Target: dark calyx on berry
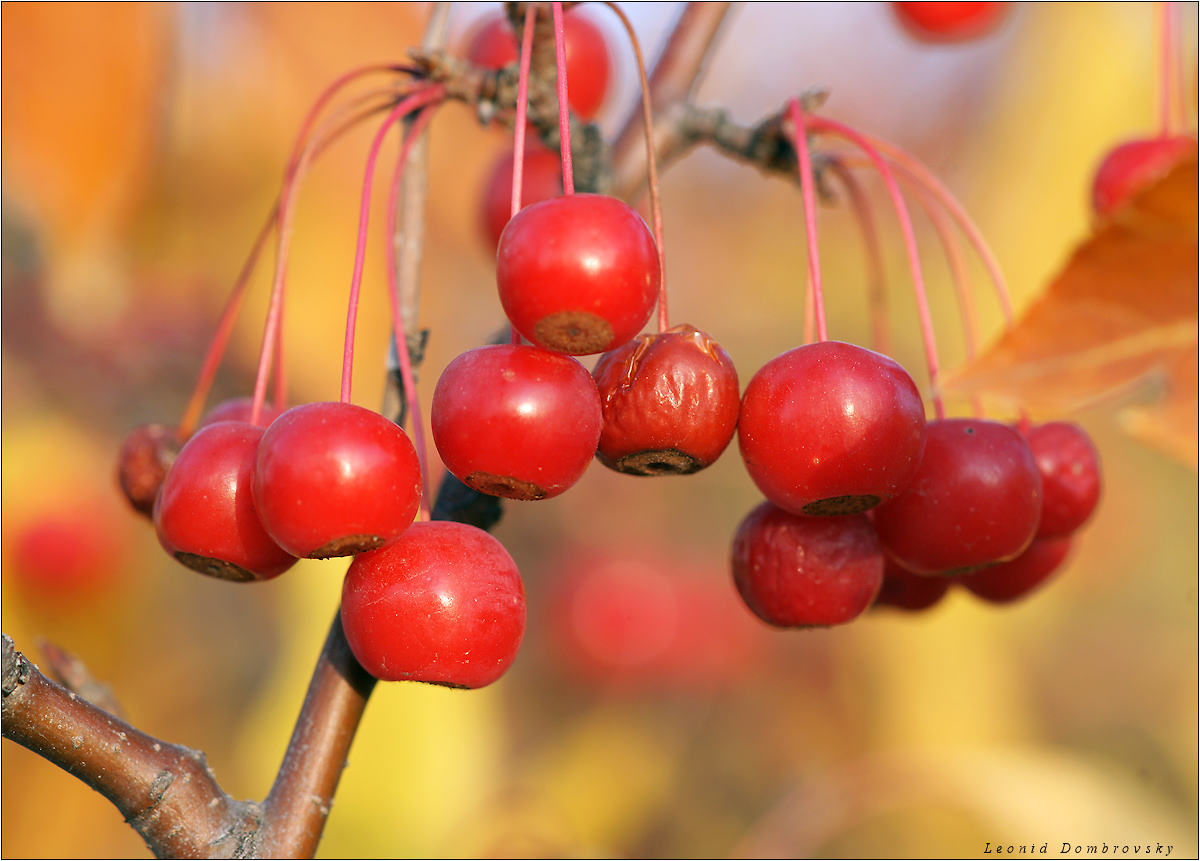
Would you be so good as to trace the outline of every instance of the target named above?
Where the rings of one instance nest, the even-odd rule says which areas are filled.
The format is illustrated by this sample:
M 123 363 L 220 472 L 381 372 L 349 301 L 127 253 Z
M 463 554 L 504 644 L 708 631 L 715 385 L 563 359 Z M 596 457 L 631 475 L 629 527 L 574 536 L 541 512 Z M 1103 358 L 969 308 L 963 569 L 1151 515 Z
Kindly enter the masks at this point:
M 467 486 L 481 493 L 504 498 L 527 501 L 541 500 L 548 495 L 543 488 L 532 482 L 525 481 L 511 476 L 500 476 L 480 471 L 476 471 L 466 476 L 463 481 Z
M 218 559 L 181 551 L 173 553 L 175 559 L 185 566 L 202 574 L 216 578 L 233 582 L 249 582 L 259 579 L 251 572 L 236 564 Z
M 666 449 L 640 452 L 622 457 L 614 462 L 598 452 L 597 457 L 605 466 L 623 473 L 644 476 L 679 475 L 692 474 L 703 468 L 703 464 L 696 458 L 674 449 Z
M 573 310 L 548 314 L 534 325 L 535 341 L 548 348 L 572 355 L 585 355 L 601 352 L 609 347 L 614 339 L 613 327 L 603 318 L 585 311 Z
M 308 557 L 312 559 L 322 559 L 347 556 L 380 548 L 386 543 L 386 539 L 378 535 L 361 534 L 363 535 L 349 535 L 333 540 L 311 552 Z

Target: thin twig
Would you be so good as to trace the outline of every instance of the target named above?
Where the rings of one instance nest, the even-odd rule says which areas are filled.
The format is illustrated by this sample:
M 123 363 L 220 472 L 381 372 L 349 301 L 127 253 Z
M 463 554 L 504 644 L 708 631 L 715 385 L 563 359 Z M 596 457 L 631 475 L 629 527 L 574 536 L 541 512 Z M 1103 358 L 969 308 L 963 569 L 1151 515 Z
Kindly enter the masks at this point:
M 670 35 L 649 76 L 651 101 L 657 118 L 651 135 L 660 168 L 664 166 L 664 153 L 675 153 L 680 143 L 676 136 L 684 109 L 699 84 L 731 5 L 723 2 L 711 3 L 687 3 L 674 25 Z M 640 109 L 631 111 L 612 147 L 613 194 L 624 199 L 631 199 L 647 181 L 647 162 Z
M 94 676 L 83 661 L 74 654 L 47 640 L 40 639 L 38 645 L 46 660 L 55 679 L 67 689 L 117 718 L 124 719 L 125 714 L 111 687 Z
M 157 740 L 81 698 L 43 675 L 15 646 L 9 637 L 3 634 L 3 736 L 46 758 L 110 800 L 157 857 L 246 857 L 262 821 L 261 809 L 253 803 L 234 801 L 219 787 L 201 752 Z

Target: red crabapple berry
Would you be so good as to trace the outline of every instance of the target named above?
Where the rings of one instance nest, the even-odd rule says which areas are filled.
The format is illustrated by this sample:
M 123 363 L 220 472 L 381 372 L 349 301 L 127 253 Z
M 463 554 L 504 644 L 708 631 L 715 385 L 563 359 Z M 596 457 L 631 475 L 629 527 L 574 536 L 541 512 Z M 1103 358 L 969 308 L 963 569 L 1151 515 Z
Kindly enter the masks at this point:
M 1178 163 L 1197 150 L 1197 139 L 1190 135 L 1178 135 L 1128 141 L 1116 147 L 1105 156 L 1095 174 L 1092 190 L 1092 208 L 1101 217 L 1109 216 L 1143 190 L 1165 175 Z
M 644 334 L 601 356 L 592 373 L 602 401 L 603 425 L 596 456 L 604 465 L 617 471 L 637 475 L 691 474 L 712 464 L 724 451 L 736 430 L 740 401 L 738 378 L 731 358 L 707 334 L 685 323 L 658 334 Z
M 624 343 L 637 335 L 649 318 L 659 294 L 660 270 L 656 244 L 648 227 L 635 210 L 616 198 L 592 194 L 574 194 L 533 204 L 519 211 L 504 228 L 497 250 L 497 279 L 500 301 L 509 320 L 521 335 L 538 346 L 572 355 L 600 353 Z
M 181 449 L 164 481 L 153 512 L 156 531 L 163 549 L 184 565 L 209 576 L 240 582 L 272 579 L 290 568 L 297 559 L 281 547 L 265 530 L 255 505 L 252 488 L 256 455 L 265 430 L 243 422 L 219 422 L 199 429 Z
M 561 161 L 558 153 L 542 146 L 531 135 L 526 142 L 523 170 L 522 193 L 522 205 L 526 206 L 556 197 L 563 193 Z M 486 181 L 482 213 L 483 231 L 490 248 L 496 248 L 501 235 L 511 216 L 512 200 L 513 154 L 511 150 L 497 160 Z
M 838 515 L 862 512 L 901 493 L 916 473 L 925 443 L 926 425 L 921 397 L 911 377 L 892 359 L 846 342 L 826 341 L 795 348 L 771 360 L 757 372 L 746 387 L 738 421 L 739 448 L 747 469 L 760 491 L 771 501 L 794 514 Z
M 1007 12 L 1009 3 L 1003 2 L 893 2 L 892 7 L 897 18 L 909 34 L 918 41 L 934 43 L 964 42 L 980 38 L 995 30 Z
M 481 493 L 521 500 L 545 499 L 561 494 L 580 479 L 594 456 L 601 429 L 600 399 L 591 376 L 577 359 L 531 346 L 510 344 L 485 346 L 464 352 L 447 365 L 436 385 L 431 404 L 431 429 L 436 447 L 447 469 L 464 484 Z
M 1071 535 L 1047 538 L 1037 537 L 1024 552 L 1010 561 L 976 571 L 963 574 L 954 579 L 977 596 L 993 603 L 1008 603 L 1024 597 L 1047 581 L 1062 565 L 1069 553 L 1072 541 Z
M 160 424 L 143 424 L 131 430 L 124 439 L 118 457 L 117 479 L 123 493 L 134 510 L 148 518 L 152 518 L 155 501 L 166 475 L 179 452 L 182 444 L 175 428 Z
M 348 644 L 359 663 L 375 678 L 387 681 L 412 680 L 459 688 L 480 688 L 497 680 L 512 665 L 526 629 L 526 603 L 522 582 L 516 565 L 501 543 L 488 533 L 470 525 L 446 521 L 416 522 L 396 543 L 382 549 L 358 555 L 350 565 L 344 582 L 340 615 Z
M 1033 426 L 1024 432 L 1036 459 L 1043 483 L 1043 505 L 1037 536 L 1053 537 L 1071 534 L 1084 525 L 1093 513 L 1100 499 L 1102 487 L 1099 457 L 1086 432 L 1075 423 L 1051 422 Z
M 886 606 L 909 611 L 919 611 L 928 609 L 940 602 L 948 591 L 953 582 L 953 578 L 915 574 L 904 569 L 888 557 L 885 562 L 882 586 L 876 598 L 873 607 Z
M 970 419 L 944 419 L 929 422 L 925 450 L 918 472 L 906 490 L 874 510 L 874 522 L 884 546 L 895 561 L 912 572 L 925 575 L 961 573 L 1015 558 L 1029 546 L 1039 526 L 1042 504 L 1042 481 L 1034 454 L 1026 440 L 1013 428 L 993 421 Z
M 421 493 L 420 464 L 413 444 L 398 425 L 379 414 L 348 402 L 314 402 L 289 409 L 267 427 L 258 451 L 254 476 L 254 499 L 265 527 L 279 544 L 294 555 L 308 559 L 349 555 L 381 547 L 398 539 L 415 519 Z
M 883 551 L 871 521 L 863 514 L 834 517 L 810 517 L 792 514 L 767 501 L 752 510 L 738 528 L 733 544 L 732 567 L 735 585 L 749 609 L 767 623 L 779 627 L 804 627 L 837 625 L 852 621 L 871 605 L 881 587 L 885 561 Z
M 563 20 L 567 75 L 569 83 L 568 101 L 571 108 L 581 119 L 590 120 L 598 113 L 606 98 L 612 77 L 612 62 L 607 41 L 600 27 L 584 15 L 568 10 Z M 497 14 L 484 19 L 474 32 L 468 44 L 466 55 L 471 62 L 488 69 L 499 69 L 517 60 L 519 51 L 518 39 L 505 15 Z

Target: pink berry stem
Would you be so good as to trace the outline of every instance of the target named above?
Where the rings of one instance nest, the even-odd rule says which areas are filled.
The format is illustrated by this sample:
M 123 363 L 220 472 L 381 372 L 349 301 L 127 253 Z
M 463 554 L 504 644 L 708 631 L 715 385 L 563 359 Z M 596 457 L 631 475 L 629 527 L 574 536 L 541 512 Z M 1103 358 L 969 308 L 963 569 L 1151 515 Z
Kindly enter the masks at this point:
M 959 308 L 965 355 L 968 360 L 973 359 L 978 352 L 979 334 L 978 318 L 969 272 L 961 243 L 947 215 L 929 189 L 917 183 L 902 168 L 900 176 L 912 185 L 944 251 Z M 846 165 L 869 164 L 868 160 L 850 156 L 839 156 L 838 161 Z
M 570 115 L 568 99 L 568 83 L 567 79 L 562 2 L 553 2 L 552 7 L 556 55 L 556 66 L 560 137 L 560 146 L 562 165 L 562 176 L 565 196 L 574 194 L 574 190 L 570 136 Z
M 917 159 L 902 149 L 877 138 L 864 135 L 864 139 L 889 159 L 918 186 L 928 190 L 951 216 L 980 259 L 990 279 L 1007 328 L 1014 326 L 1014 314 L 1010 294 L 1005 277 L 994 255 L 982 234 L 958 201 L 932 173 Z
M 660 288 L 658 300 L 658 325 L 660 334 L 669 328 L 665 260 L 664 233 L 656 154 L 653 143 L 653 122 L 650 89 L 644 56 L 632 22 L 620 7 L 614 2 L 605 3 L 620 19 L 625 29 L 635 56 L 639 76 L 647 159 L 648 186 L 655 242 L 657 247 L 660 272 Z
M 963 249 L 958 236 L 944 211 L 928 189 L 918 186 L 918 198 L 938 237 L 946 257 L 959 310 L 965 357 L 967 361 L 973 360 L 978 353 L 979 333 L 978 318 L 970 276 Z M 974 416 L 981 418 L 985 415 L 982 403 L 976 394 L 970 399 Z
M 892 350 L 890 331 L 888 323 L 888 304 L 886 292 L 886 282 L 879 237 L 869 202 L 861 184 L 847 166 L 847 159 L 840 156 L 830 159 L 830 168 L 845 189 L 851 209 L 860 230 L 866 252 L 866 266 L 867 296 L 872 335 L 872 349 L 889 356 Z
M 401 101 L 387 116 L 377 132 L 371 145 L 367 159 L 360 208 L 359 227 L 347 315 L 340 400 L 345 403 L 351 402 L 351 391 L 357 311 L 365 258 L 371 194 L 375 167 L 382 142 L 391 126 L 407 115 L 431 103 L 442 100 L 445 96 L 445 89 L 440 83 L 421 88 Z
M 806 268 L 804 278 L 804 305 L 803 342 L 807 344 L 813 342 L 815 335 L 815 324 L 816 312 L 812 277 L 810 269 Z
M 182 441 L 191 436 L 199 421 L 244 300 L 248 284 L 268 238 L 278 223 L 279 206 L 277 202 L 260 231 L 236 279 L 220 315 L 214 335 L 204 356 L 196 384 L 177 428 L 178 437 Z
M 247 258 L 234 283 L 221 314 L 213 337 L 205 354 L 196 384 L 177 429 L 180 439 L 185 439 L 192 434 L 201 416 L 241 308 L 249 281 L 260 259 L 269 235 L 279 224 L 280 200 L 277 199 L 257 237 Z M 308 156 L 314 157 L 335 139 L 369 115 L 369 111 L 352 118 L 330 132 L 323 126 L 311 132 L 301 162 Z M 286 377 L 282 354 L 282 339 L 277 339 L 274 359 L 275 373 L 275 393 L 278 406 L 282 409 L 286 402 Z M 290 175 L 293 184 L 302 169 L 299 165 Z
M 394 242 L 387 242 L 388 293 L 393 317 L 393 334 L 405 400 L 408 406 L 413 440 L 421 467 L 422 487 L 419 516 L 423 520 L 429 520 L 430 482 L 428 472 L 427 448 L 422 415 L 406 335 L 408 330 L 401 305 L 399 282 L 396 263 L 396 247 Z M 420 137 L 436 110 L 436 104 L 424 108 L 417 114 L 403 141 L 394 171 L 389 193 L 386 221 L 386 236 L 396 236 L 396 210 L 405 167 L 414 144 Z
M 514 139 L 514 153 L 512 195 L 510 218 L 518 213 L 522 207 L 523 173 L 528 103 L 528 93 L 534 26 L 536 19 L 537 3 L 530 3 L 526 8 L 520 56 Z
M 310 130 L 323 109 L 342 88 L 359 77 L 376 72 L 411 72 L 408 68 L 387 64 L 360 67 L 348 72 L 338 78 L 320 94 L 306 115 L 293 145 L 280 194 L 275 270 L 260 352 L 250 420 L 253 425 L 258 423 L 265 398 L 267 381 L 282 323 L 282 304 L 294 210 L 294 200 L 299 181 L 313 152 Z
M 908 209 L 893 172 L 881 153 L 868 137 L 841 123 L 824 117 L 812 116 L 809 127 L 818 132 L 827 132 L 847 139 L 861 150 L 871 161 L 883 180 L 900 224 L 906 252 L 908 257 L 924 346 L 932 399 L 936 417 L 940 419 L 946 417 L 944 403 L 938 388 L 939 376 L 939 363 L 934 328 L 928 302 L 915 234 Z
M 280 203 L 278 198 L 257 237 L 227 299 L 218 322 L 214 335 L 203 360 L 196 384 L 177 429 L 180 439 L 185 439 L 193 433 L 202 413 L 241 308 L 249 281 L 265 247 L 267 239 L 279 223 Z M 282 357 L 282 339 L 276 339 L 275 362 L 275 393 L 278 406 L 282 409 L 286 403 L 286 384 L 285 367 Z M 369 112 L 355 117 L 330 133 L 321 134 L 314 132 L 308 145 L 314 156 L 335 139 L 366 116 Z M 298 168 L 292 180 L 301 173 Z
M 794 143 L 797 153 L 805 223 L 805 233 L 808 261 L 808 277 L 812 292 L 812 307 L 815 318 L 817 341 L 822 342 L 827 340 L 825 309 L 820 271 L 819 248 L 816 219 L 815 185 L 807 138 L 807 129 L 802 108 L 798 99 L 793 98 L 788 101 L 788 110 L 794 126 Z
M 518 91 L 514 132 L 514 158 L 512 192 L 512 201 L 510 211 L 510 219 L 522 209 L 523 177 L 524 156 L 527 131 L 528 92 L 534 29 L 536 19 L 537 3 L 530 3 L 526 8 L 519 62 Z M 510 343 L 516 345 L 521 344 L 521 337 L 515 327 L 510 326 Z
M 394 104 L 396 96 L 394 89 L 376 89 L 360 96 L 347 105 L 341 107 L 336 114 L 325 121 L 314 131 L 302 157 L 296 176 L 301 176 L 311 160 L 326 146 L 362 121 Z M 274 391 L 277 410 L 281 412 L 287 407 L 287 380 L 285 354 L 286 339 L 278 336 L 275 340 L 274 373 Z M 280 298 L 278 331 L 283 332 L 286 295 Z

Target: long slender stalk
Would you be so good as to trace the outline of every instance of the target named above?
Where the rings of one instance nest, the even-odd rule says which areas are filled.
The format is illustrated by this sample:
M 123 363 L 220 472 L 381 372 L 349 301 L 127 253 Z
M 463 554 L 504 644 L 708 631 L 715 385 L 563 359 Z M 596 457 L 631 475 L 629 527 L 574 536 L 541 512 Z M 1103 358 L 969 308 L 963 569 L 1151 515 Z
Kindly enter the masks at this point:
M 788 101 L 788 111 L 794 126 L 794 144 L 797 153 L 803 205 L 808 266 L 807 287 L 806 291 L 811 290 L 811 305 L 814 315 L 817 341 L 824 342 L 828 338 L 820 267 L 814 175 L 809 150 L 804 112 L 798 99 L 793 98 Z
M 554 26 L 554 34 L 560 138 L 560 146 L 564 195 L 568 196 L 574 194 L 570 123 L 570 111 L 568 97 L 568 84 L 562 2 L 551 3 Z M 518 133 L 523 133 L 523 129 L 518 129 Z
M 360 208 L 358 236 L 347 313 L 340 398 L 343 403 L 351 402 L 352 377 L 358 304 L 364 267 L 371 195 L 375 168 L 382 141 L 392 126 L 405 116 L 432 102 L 441 100 L 444 96 L 444 89 L 439 85 L 429 85 L 402 100 L 387 116 L 373 139 L 367 159 Z
M 665 248 L 661 198 L 656 157 L 653 142 L 653 122 L 651 102 L 651 91 L 643 53 L 632 22 L 620 7 L 614 2 L 607 2 L 608 7 L 621 19 L 635 56 L 641 90 L 641 104 L 647 168 L 647 177 L 651 207 L 652 227 L 658 254 L 660 286 L 658 301 L 658 325 L 660 334 L 669 328 L 668 299 L 665 265 Z
M 866 259 L 867 302 L 872 334 L 872 349 L 888 355 L 892 353 L 890 332 L 888 322 L 888 305 L 883 264 L 878 233 L 868 200 L 861 184 L 848 168 L 847 159 L 839 155 L 829 158 L 829 168 L 839 180 L 849 199 L 850 207 L 862 235 Z
M 389 284 L 388 294 L 393 318 L 393 337 L 404 395 L 411 420 L 412 436 L 421 468 L 422 488 L 420 515 L 423 520 L 429 519 L 430 507 L 430 481 L 428 472 L 429 464 L 423 420 L 416 388 L 416 382 L 405 334 L 409 329 L 400 297 L 400 288 L 395 257 L 395 243 L 389 243 L 387 268 Z M 390 189 L 387 213 L 387 232 L 394 235 L 396 228 L 395 215 L 401 182 L 405 175 L 405 167 L 416 144 L 421 138 L 437 107 L 436 103 L 422 109 L 409 129 L 401 147 Z
M 883 180 L 899 221 L 911 273 L 924 345 L 927 369 L 936 417 L 940 419 L 945 417 L 944 402 L 939 390 L 939 362 L 935 333 L 914 230 L 909 212 L 892 170 L 870 138 L 839 122 L 824 117 L 814 116 L 810 120 L 810 126 L 814 131 L 831 133 L 848 140 L 860 149 L 871 161 Z

